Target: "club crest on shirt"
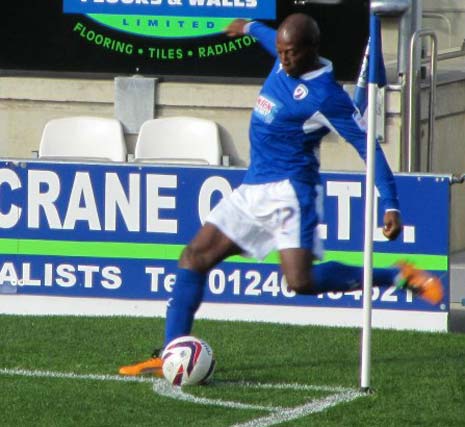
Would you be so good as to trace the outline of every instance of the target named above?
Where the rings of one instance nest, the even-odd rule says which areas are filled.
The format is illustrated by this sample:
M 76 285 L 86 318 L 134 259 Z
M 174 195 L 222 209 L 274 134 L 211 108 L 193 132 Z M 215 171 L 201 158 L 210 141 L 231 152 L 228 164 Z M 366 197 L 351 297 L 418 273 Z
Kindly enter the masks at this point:
M 309 92 L 307 87 L 303 84 L 299 84 L 296 88 L 293 94 L 293 99 L 299 101 L 303 99 L 307 96 Z
M 268 124 L 273 121 L 279 109 L 278 104 L 262 94 L 257 98 L 254 110 L 255 115 L 259 117 L 263 121 Z

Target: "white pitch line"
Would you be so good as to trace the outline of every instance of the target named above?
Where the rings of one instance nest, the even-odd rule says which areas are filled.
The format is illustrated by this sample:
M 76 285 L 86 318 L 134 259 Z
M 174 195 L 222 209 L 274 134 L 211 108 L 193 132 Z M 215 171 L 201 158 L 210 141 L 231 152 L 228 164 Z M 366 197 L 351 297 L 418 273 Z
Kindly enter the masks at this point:
M 286 408 L 248 404 L 231 401 L 225 401 L 217 399 L 212 399 L 199 397 L 183 392 L 181 388 L 171 386 L 167 381 L 161 380 L 156 380 L 154 384 L 153 388 L 156 393 L 166 397 L 191 403 L 214 406 L 224 407 L 232 409 L 261 410 L 271 412 L 285 410 Z
M 254 419 L 245 423 L 235 424 L 230 427 L 268 427 L 307 416 L 313 414 L 320 412 L 340 404 L 352 401 L 365 395 L 354 390 L 352 391 L 331 395 L 321 399 L 315 400 L 294 408 L 289 408 L 281 412 L 276 412 L 264 417 Z
M 126 377 L 114 375 L 83 374 L 57 372 L 19 369 L 10 369 L 0 368 L 0 375 L 7 375 L 31 377 L 47 378 L 66 379 L 91 380 L 100 381 L 116 381 L 129 382 L 148 383 L 152 383 L 154 379 L 142 377 Z
M 294 383 L 289 384 L 283 383 L 274 384 L 258 383 L 245 382 L 241 381 L 236 382 L 228 381 L 219 381 L 214 383 L 214 385 L 232 385 L 258 389 L 274 389 L 289 390 L 312 391 L 318 391 L 330 393 L 342 393 L 351 391 L 355 391 L 350 388 L 330 386 L 325 386 Z
M 26 377 L 104 381 L 147 383 L 153 384 L 153 391 L 162 396 L 190 403 L 246 410 L 261 410 L 269 412 L 269 415 L 231 426 L 232 427 L 268 427 L 317 413 L 340 404 L 352 401 L 366 395 L 350 388 L 296 384 L 267 384 L 244 382 L 214 382 L 211 386 L 235 386 L 259 389 L 272 389 L 306 391 L 318 391 L 332 393 L 328 396 L 320 399 L 316 399 L 303 405 L 289 408 L 257 405 L 198 397 L 186 393 L 179 387 L 174 387 L 162 379 L 142 377 L 128 377 L 116 375 L 81 374 L 60 372 L 33 370 L 0 368 L 0 375 L 21 376 Z
M 276 407 L 247 404 L 236 402 L 223 401 L 198 397 L 185 393 L 178 387 L 173 387 L 166 381 L 162 379 L 141 377 L 129 377 L 113 375 L 78 374 L 74 373 L 69 373 L 46 371 L 35 371 L 20 369 L 0 369 L 0 374 L 4 375 L 8 375 L 43 378 L 68 379 L 86 380 L 107 381 L 133 382 L 144 383 L 153 383 L 153 390 L 162 396 L 192 403 L 226 407 L 234 409 L 246 409 L 270 411 L 280 410 L 282 408 Z

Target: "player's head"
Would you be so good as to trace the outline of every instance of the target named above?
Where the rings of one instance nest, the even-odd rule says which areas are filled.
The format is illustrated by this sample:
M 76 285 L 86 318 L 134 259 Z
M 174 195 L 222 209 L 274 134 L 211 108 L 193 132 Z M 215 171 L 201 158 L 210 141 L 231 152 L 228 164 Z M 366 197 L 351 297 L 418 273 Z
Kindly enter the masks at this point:
M 315 68 L 318 55 L 320 36 L 319 28 L 315 20 L 309 16 L 301 13 L 296 13 L 288 16 L 281 24 L 278 29 L 276 42 L 278 54 L 282 65 L 285 72 L 293 77 L 297 77 Z

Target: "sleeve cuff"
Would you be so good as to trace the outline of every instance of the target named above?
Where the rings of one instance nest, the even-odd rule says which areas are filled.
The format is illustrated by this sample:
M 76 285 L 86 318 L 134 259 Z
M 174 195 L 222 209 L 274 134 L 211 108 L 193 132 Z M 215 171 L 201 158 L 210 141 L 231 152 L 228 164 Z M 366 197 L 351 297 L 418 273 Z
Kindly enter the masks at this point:
M 389 198 L 381 201 L 382 204 L 381 205 L 384 209 L 385 212 L 392 211 L 396 211 L 400 212 L 400 205 L 398 199 L 394 198 Z
M 249 34 L 250 32 L 250 28 L 255 21 L 251 21 L 246 24 L 245 24 L 244 28 L 244 32 L 245 34 Z

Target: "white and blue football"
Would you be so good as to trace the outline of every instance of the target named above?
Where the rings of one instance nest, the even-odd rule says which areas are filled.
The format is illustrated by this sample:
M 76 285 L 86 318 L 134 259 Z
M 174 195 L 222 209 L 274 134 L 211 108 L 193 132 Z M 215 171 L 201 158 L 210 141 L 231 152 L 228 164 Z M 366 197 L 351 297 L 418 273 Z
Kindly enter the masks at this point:
M 163 373 L 165 378 L 173 385 L 178 386 L 204 384 L 211 378 L 215 368 L 216 362 L 211 347 L 204 341 L 192 336 L 182 336 L 170 342 L 165 348 L 162 354 L 163 364 Z

